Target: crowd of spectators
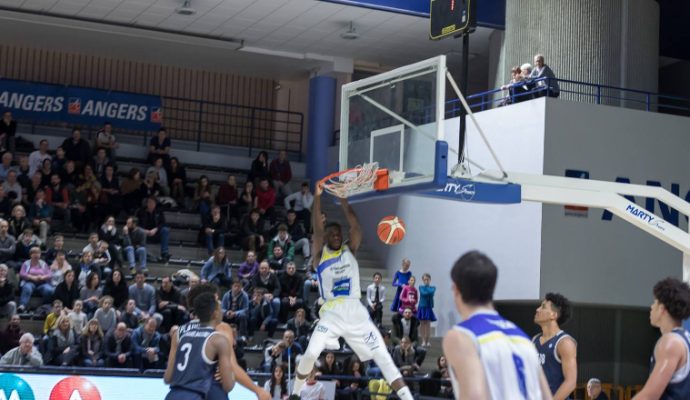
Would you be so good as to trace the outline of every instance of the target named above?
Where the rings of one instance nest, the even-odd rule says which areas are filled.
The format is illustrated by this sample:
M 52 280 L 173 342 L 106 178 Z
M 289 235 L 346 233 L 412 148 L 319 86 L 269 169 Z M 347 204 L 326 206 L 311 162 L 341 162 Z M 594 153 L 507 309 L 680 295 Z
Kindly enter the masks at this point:
M 545 96 L 552 97 L 559 97 L 560 93 L 560 87 L 555 75 L 551 68 L 545 64 L 545 60 L 543 54 L 538 54 L 534 56 L 534 66 L 528 63 L 517 66 L 511 67 L 511 79 L 507 84 L 502 86 L 501 89 L 510 93 L 504 99 L 502 104 L 511 104 L 529 100 L 536 98 Z

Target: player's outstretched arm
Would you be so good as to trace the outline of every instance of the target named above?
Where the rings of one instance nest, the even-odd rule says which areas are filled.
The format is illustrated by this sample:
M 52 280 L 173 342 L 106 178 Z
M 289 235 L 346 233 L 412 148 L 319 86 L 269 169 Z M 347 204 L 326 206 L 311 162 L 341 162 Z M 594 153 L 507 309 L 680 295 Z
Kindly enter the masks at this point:
M 656 364 L 643 388 L 632 400 L 644 400 L 659 399 L 670 381 L 674 372 L 676 371 L 682 359 L 682 355 L 685 350 L 683 343 L 677 338 L 673 337 L 673 334 L 665 334 L 660 340 L 655 348 L 654 353 Z
M 169 354 L 166 369 L 164 373 L 164 382 L 167 384 L 171 384 L 173 375 L 178 341 L 178 326 L 173 326 L 170 332 L 171 342 Z
M 349 232 L 348 246 L 353 253 L 355 253 L 359 247 L 361 243 L 362 239 L 361 227 L 357 216 L 354 210 L 345 198 L 340 198 L 341 204 L 346 216 L 346 218 L 350 227 Z
M 490 393 L 488 389 L 483 367 L 475 345 L 469 336 L 457 330 L 450 330 L 443 339 L 443 349 L 451 369 L 450 373 L 454 375 L 458 383 L 460 393 L 456 393 L 454 397 L 466 400 L 485 400 L 490 398 Z
M 255 394 L 259 400 L 271 400 L 271 395 L 262 388 L 254 384 L 253 380 L 251 378 L 237 362 L 234 351 L 231 351 L 231 357 L 232 369 L 236 382 L 240 384 Z M 232 329 L 227 323 L 221 323 L 216 327 L 216 331 L 227 337 L 230 344 L 234 343 L 234 334 Z
M 577 363 L 576 358 L 577 350 L 575 340 L 569 337 L 565 337 L 558 344 L 557 350 L 559 358 L 561 359 L 562 370 L 564 375 L 564 381 L 553 396 L 553 400 L 565 400 L 572 394 L 576 387 L 577 381 Z

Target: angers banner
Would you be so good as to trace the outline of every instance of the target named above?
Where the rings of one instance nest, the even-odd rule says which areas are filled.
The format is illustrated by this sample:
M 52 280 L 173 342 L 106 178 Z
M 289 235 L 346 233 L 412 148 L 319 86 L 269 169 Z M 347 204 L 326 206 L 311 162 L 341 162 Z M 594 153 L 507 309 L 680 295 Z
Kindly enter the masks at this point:
M 0 79 L 0 111 L 12 111 L 15 118 L 39 121 L 58 121 L 76 125 L 100 125 L 109 120 L 116 128 L 138 130 L 156 130 L 161 126 L 162 118 L 161 97 L 118 92 L 44 84 L 4 79 Z

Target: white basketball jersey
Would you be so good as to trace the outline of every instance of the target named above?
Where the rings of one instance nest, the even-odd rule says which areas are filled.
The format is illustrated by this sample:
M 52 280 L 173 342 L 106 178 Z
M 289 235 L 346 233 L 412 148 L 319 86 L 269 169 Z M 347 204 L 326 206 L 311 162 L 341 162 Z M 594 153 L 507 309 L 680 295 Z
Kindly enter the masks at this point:
M 474 314 L 454 327 L 471 337 L 474 341 L 485 372 L 491 399 L 499 400 L 520 399 L 532 400 L 542 398 L 539 374 L 541 368 L 536 350 L 526 334 L 510 321 L 506 320 L 493 310 L 485 310 Z M 456 399 L 459 395 L 459 388 L 455 375 L 452 370 L 451 377 Z
M 346 298 L 361 299 L 361 292 L 358 263 L 351 251 L 346 245 L 342 245 L 341 249 L 333 251 L 326 246 L 323 247 L 320 261 L 317 270 L 317 276 L 321 297 L 325 300 L 329 300 L 337 298 Z

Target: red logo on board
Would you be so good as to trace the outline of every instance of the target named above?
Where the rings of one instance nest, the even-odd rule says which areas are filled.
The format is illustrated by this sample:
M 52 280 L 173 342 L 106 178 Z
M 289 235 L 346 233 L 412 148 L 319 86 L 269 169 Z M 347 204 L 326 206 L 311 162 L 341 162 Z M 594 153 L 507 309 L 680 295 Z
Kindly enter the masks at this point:
M 81 99 L 79 98 L 69 98 L 68 105 L 68 113 L 71 114 L 75 114 L 79 115 L 81 112 Z
M 50 394 L 49 400 L 102 400 L 99 392 L 95 385 L 88 380 L 80 376 L 72 376 L 63 379 L 54 386 Z
M 158 107 L 153 107 L 151 113 L 151 122 L 154 123 L 161 123 L 162 121 L 162 117 L 163 113 L 162 108 Z

